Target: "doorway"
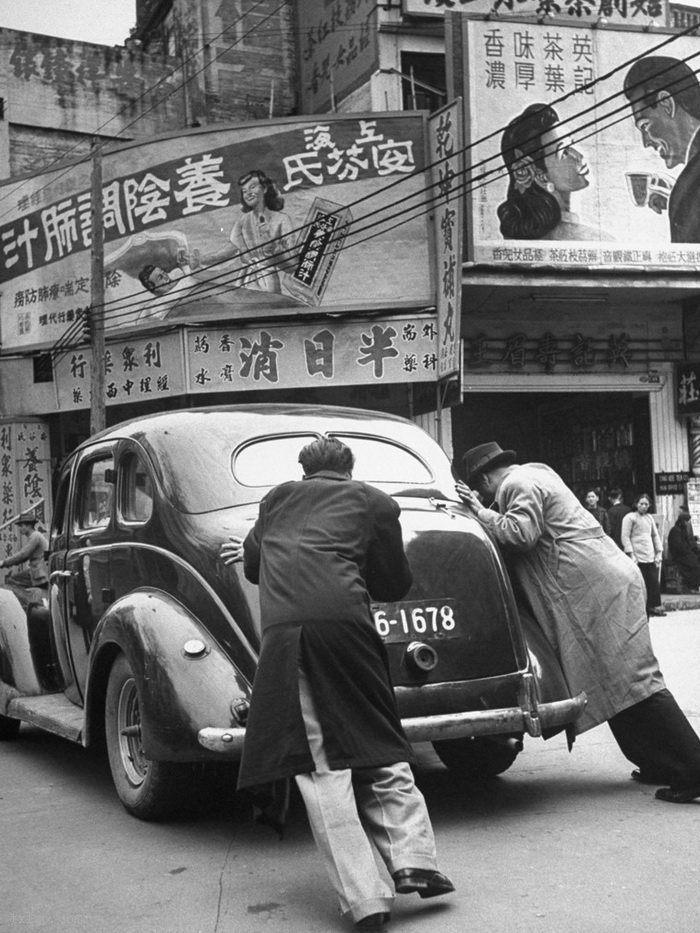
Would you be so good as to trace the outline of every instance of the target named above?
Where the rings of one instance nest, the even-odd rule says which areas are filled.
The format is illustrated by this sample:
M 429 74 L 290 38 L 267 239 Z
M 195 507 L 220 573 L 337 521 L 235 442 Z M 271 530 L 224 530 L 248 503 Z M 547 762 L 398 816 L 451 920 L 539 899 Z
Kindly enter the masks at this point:
M 622 487 L 624 500 L 630 504 L 636 494 L 643 491 L 654 495 L 649 394 L 630 392 L 549 392 L 545 393 L 510 392 L 506 393 L 469 393 L 462 404 L 452 409 L 452 425 L 455 465 L 459 473 L 463 453 L 472 446 L 496 439 L 503 448 L 516 450 L 519 462 L 536 461 L 546 463 L 558 472 L 580 499 L 590 487 L 595 489 L 602 504 L 606 504 L 609 490 L 617 486 Z

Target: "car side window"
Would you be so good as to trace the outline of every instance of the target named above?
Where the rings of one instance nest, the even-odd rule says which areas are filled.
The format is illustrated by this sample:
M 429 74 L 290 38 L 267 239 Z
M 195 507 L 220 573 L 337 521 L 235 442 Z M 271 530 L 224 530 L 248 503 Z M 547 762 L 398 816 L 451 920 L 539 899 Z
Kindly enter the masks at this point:
M 50 543 L 49 547 L 52 552 L 66 547 L 66 518 L 69 488 L 70 484 L 70 474 L 64 474 L 61 478 L 55 498 L 52 520 Z
M 121 463 L 122 475 L 120 508 L 122 517 L 125 521 L 143 523 L 149 520 L 153 511 L 153 488 L 150 474 L 141 460 L 136 454 L 128 454 Z
M 93 459 L 84 464 L 80 472 L 79 482 L 80 496 L 78 504 L 77 521 L 79 530 L 89 530 L 102 528 L 108 525 L 111 516 L 114 487 L 113 480 L 114 472 L 112 455 Z

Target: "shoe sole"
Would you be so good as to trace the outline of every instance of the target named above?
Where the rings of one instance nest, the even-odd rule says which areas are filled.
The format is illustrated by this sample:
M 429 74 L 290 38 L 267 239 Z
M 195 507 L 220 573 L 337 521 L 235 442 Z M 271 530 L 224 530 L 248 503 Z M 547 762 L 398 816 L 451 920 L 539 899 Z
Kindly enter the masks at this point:
M 454 892 L 454 887 L 445 888 L 441 887 L 440 888 L 427 884 L 423 886 L 416 884 L 402 885 L 396 887 L 397 894 L 406 894 L 417 893 L 419 897 L 425 899 L 445 895 Z

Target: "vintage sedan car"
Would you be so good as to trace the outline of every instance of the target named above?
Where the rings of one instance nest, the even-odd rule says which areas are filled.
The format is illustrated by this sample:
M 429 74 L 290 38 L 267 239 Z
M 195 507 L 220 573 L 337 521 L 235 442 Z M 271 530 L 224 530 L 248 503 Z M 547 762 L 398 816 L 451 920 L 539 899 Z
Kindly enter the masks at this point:
M 441 759 L 466 781 L 507 770 L 522 747 L 523 735 L 552 735 L 573 722 L 585 703 L 585 696 L 570 696 L 559 666 L 535 622 L 518 610 L 498 548 L 457 499 L 450 462 L 439 446 L 413 422 L 379 413 L 335 407 L 263 404 L 185 410 L 136 418 L 96 435 L 78 447 L 62 467 L 51 528 L 47 608 L 34 604 L 26 616 L 13 594 L 4 589 L 0 598 L 0 738 L 16 738 L 21 722 L 31 723 L 88 747 L 104 740 L 118 797 L 129 812 L 143 819 L 161 818 L 175 812 L 205 763 L 239 760 L 260 642 L 258 589 L 245 580 L 241 564 L 225 565 L 218 552 L 230 534 L 245 535 L 256 519 L 261 498 L 277 483 L 300 476 L 298 453 L 304 445 L 321 435 L 337 436 L 351 447 L 356 457 L 355 477 L 380 487 L 400 504 L 405 546 L 414 577 L 413 587 L 402 602 L 373 606 L 374 624 L 385 641 L 403 725 L 412 742 L 432 742 Z

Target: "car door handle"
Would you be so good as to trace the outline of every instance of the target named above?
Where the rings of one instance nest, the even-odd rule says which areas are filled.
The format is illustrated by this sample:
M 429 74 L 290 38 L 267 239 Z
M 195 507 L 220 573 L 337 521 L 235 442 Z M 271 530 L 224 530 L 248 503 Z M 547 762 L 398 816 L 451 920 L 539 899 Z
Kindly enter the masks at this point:
M 60 579 L 71 579 L 75 575 L 72 571 L 60 570 L 58 571 L 53 571 L 49 576 L 49 581 L 50 583 Z

